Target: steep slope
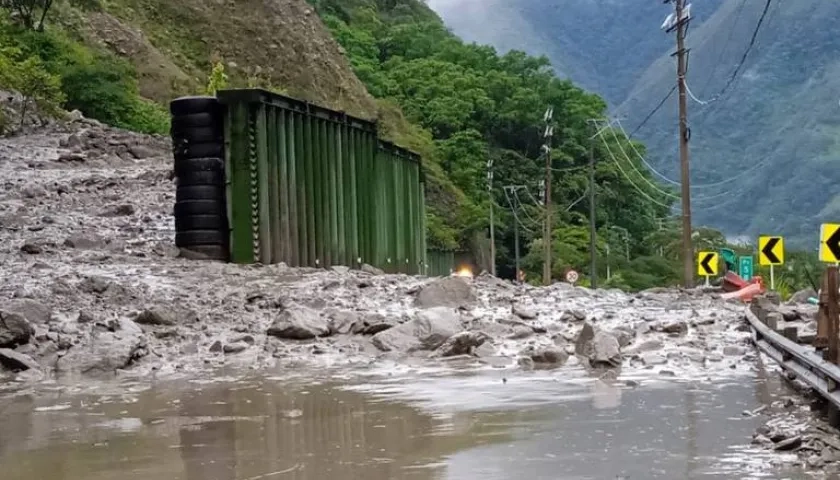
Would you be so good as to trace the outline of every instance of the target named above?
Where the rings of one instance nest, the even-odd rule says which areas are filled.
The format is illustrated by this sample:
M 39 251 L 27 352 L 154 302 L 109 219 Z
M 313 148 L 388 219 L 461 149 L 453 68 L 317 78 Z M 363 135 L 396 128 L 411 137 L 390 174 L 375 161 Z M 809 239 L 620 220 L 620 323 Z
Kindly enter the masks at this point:
M 232 3 L 207 0 L 114 0 L 103 4 L 103 11 L 77 16 L 61 15 L 64 22 L 75 19 L 74 30 L 79 31 L 88 40 L 105 45 L 118 54 L 131 60 L 139 70 L 141 94 L 159 101 L 166 101 L 179 94 L 194 93 L 196 87 L 203 84 L 214 57 L 221 57 L 226 63 L 230 74 L 241 80 L 251 77 L 262 84 L 280 88 L 292 95 L 368 118 L 375 118 L 377 109 L 373 99 L 353 73 L 341 49 L 321 23 L 314 11 L 304 0 L 240 0 Z

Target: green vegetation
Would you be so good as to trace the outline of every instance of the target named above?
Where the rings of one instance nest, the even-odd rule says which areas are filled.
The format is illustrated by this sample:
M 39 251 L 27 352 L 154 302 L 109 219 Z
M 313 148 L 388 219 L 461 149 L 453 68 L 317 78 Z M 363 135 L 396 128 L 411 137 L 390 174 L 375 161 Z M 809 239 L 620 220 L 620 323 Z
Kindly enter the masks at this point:
M 31 99 L 44 114 L 56 114 L 59 108 L 70 110 L 77 109 L 87 116 L 111 125 L 145 133 L 166 133 L 169 127 L 168 113 L 162 106 L 140 98 L 136 71 L 133 66 L 107 52 L 94 50 L 73 39 L 58 28 L 44 28 L 47 9 L 24 10 L 38 18 L 37 22 L 18 14 L 14 22 L 8 7 L 0 10 L 0 87 L 19 91 L 25 98 L 23 116 Z M 27 2 L 16 0 L 11 3 L 18 6 Z M 53 2 L 46 2 L 48 8 Z M 34 2 L 37 6 L 43 2 Z

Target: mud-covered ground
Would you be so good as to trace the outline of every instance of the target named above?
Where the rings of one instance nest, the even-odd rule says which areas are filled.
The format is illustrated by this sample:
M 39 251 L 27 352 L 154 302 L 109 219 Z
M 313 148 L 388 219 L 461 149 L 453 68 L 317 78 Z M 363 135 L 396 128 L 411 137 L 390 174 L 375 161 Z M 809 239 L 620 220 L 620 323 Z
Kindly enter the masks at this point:
M 743 304 L 722 302 L 712 291 L 653 290 L 636 294 L 580 288 L 561 283 L 547 288 L 521 286 L 489 277 L 432 279 L 378 274 L 374 271 L 292 269 L 282 265 L 240 266 L 182 258 L 174 245 L 173 205 L 175 188 L 168 139 L 125 133 L 76 116 L 67 123 L 46 125 L 26 134 L 0 141 L 0 388 L 63 374 L 83 377 L 180 373 L 230 366 L 259 369 L 380 362 L 454 364 L 519 371 L 540 368 L 593 368 L 601 375 L 621 375 L 633 384 L 650 375 L 705 380 L 726 376 L 754 374 L 759 356 L 750 344 L 749 331 L 742 319 Z M 792 399 L 779 407 L 780 415 L 803 415 L 802 400 Z M 770 446 L 799 433 L 790 426 L 784 436 L 768 430 L 757 442 L 770 438 Z M 822 455 L 821 466 L 834 461 L 833 450 Z

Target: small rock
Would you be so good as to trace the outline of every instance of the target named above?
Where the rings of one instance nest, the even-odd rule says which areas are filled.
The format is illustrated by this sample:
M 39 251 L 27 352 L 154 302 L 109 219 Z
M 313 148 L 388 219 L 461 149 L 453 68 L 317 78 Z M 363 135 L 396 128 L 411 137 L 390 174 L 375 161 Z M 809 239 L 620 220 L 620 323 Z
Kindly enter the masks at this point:
M 561 322 L 571 323 L 575 323 L 585 321 L 587 317 L 586 313 L 582 311 L 578 310 L 571 310 L 569 311 L 564 311 L 560 318 Z
M 436 353 L 443 357 L 449 357 L 459 355 L 471 354 L 474 349 L 480 346 L 490 337 L 482 332 L 473 332 L 465 331 L 456 334 L 450 337 L 437 349 Z
M 80 283 L 79 288 L 81 290 L 88 293 L 101 294 L 106 292 L 110 287 L 112 283 L 108 278 L 97 276 L 91 276 L 86 278 Z
M 143 325 L 160 325 L 171 326 L 176 324 L 176 316 L 170 312 L 165 310 L 161 307 L 154 307 L 143 311 L 133 320 L 137 323 Z
M 245 342 L 237 342 L 224 345 L 223 350 L 225 354 L 232 354 L 241 352 L 249 348 L 249 344 Z
M 221 341 L 217 340 L 210 346 L 209 351 L 215 353 L 222 352 L 223 350 L 223 345 Z
M 280 338 L 303 340 L 329 335 L 331 331 L 328 320 L 321 317 L 319 313 L 307 307 L 301 306 L 291 306 L 284 309 L 275 320 L 267 332 L 268 335 Z
M 533 311 L 524 307 L 517 305 L 513 306 L 513 314 L 521 319 L 530 320 L 537 318 L 537 314 Z
M 104 209 L 100 212 L 100 216 L 105 217 L 111 217 L 130 216 L 135 214 L 136 210 L 134 206 L 130 204 L 120 204 L 111 206 Z
M 129 147 L 129 151 L 133 157 L 140 160 L 150 158 L 156 156 L 157 152 L 145 146 L 141 145 L 134 145 L 136 146 Z
M 797 435 L 777 442 L 774 447 L 774 450 L 779 451 L 789 451 L 797 448 L 802 445 L 802 437 Z
M 95 319 L 92 314 L 86 311 L 83 310 L 79 312 L 79 314 L 76 321 L 83 324 L 92 323 L 96 320 Z
M 384 275 L 385 273 L 383 270 L 365 263 L 361 265 L 361 271 L 372 275 Z
M 747 350 L 743 347 L 730 345 L 723 348 L 723 356 L 741 356 L 745 354 Z
M 687 333 L 688 329 L 687 323 L 683 321 L 677 321 L 662 326 L 660 330 L 664 333 L 673 334 L 683 334 Z
M 95 235 L 86 236 L 78 235 L 73 235 L 64 240 L 64 245 L 71 248 L 89 250 L 102 248 L 105 243 L 104 239 Z
M 20 251 L 24 253 L 32 255 L 41 254 L 43 251 L 42 247 L 32 243 L 26 243 L 21 246 Z

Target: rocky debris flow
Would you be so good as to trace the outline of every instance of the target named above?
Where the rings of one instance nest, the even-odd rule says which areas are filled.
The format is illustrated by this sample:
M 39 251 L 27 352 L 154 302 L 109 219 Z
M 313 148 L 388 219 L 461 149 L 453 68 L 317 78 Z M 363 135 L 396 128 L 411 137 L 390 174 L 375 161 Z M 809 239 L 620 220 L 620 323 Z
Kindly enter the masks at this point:
M 465 358 L 478 368 L 550 369 L 602 368 L 699 377 L 750 372 L 749 333 L 742 328 L 739 305 L 727 304 L 700 290 L 659 289 L 632 294 L 611 290 L 591 290 L 562 283 L 545 288 L 517 285 L 486 275 L 432 279 L 387 274 L 367 265 L 357 271 L 338 266 L 328 269 L 295 269 L 284 265 L 246 266 L 191 260 L 189 253 L 175 249 L 173 212 L 175 185 L 168 139 L 127 133 L 74 115 L 67 122 L 55 122 L 28 133 L 0 140 L 0 341 L 0 347 L 15 352 L 17 365 L 37 366 L 47 376 L 71 372 L 97 376 L 129 371 L 138 374 L 198 371 L 228 365 L 256 368 L 309 364 L 367 364 L 380 358 L 419 358 L 432 364 Z M 19 376 L 27 371 L 2 366 Z

